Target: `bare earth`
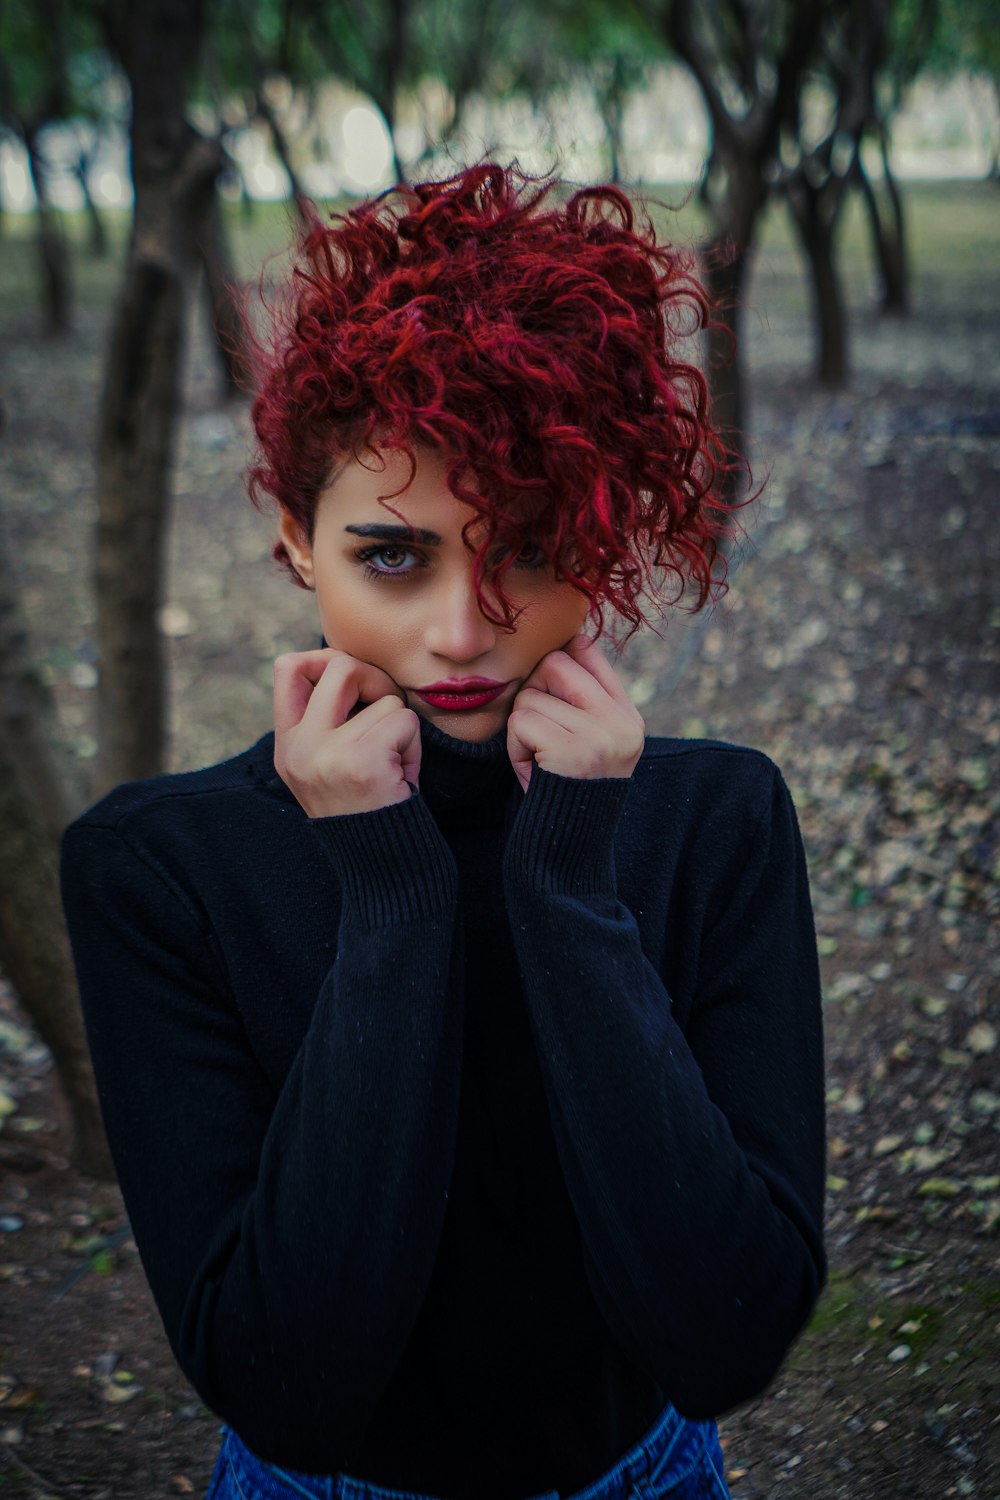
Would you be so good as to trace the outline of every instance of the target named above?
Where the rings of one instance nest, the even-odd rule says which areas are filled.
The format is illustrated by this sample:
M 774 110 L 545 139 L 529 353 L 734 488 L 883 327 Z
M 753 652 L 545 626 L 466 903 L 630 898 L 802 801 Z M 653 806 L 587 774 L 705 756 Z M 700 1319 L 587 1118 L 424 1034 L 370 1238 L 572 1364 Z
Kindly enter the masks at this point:
M 809 859 L 824 975 L 828 1059 L 830 1284 L 812 1324 L 767 1395 L 721 1422 L 734 1496 L 866 1500 L 894 1497 L 1000 1496 L 1000 1025 L 998 712 L 1000 530 L 995 519 L 1000 447 L 1000 315 L 994 274 L 1000 194 L 975 184 L 914 194 L 916 315 L 896 325 L 874 315 L 863 246 L 849 250 L 856 377 L 848 393 L 818 393 L 808 382 L 808 330 L 797 266 L 777 232 L 767 239 L 748 303 L 757 471 L 771 471 L 726 602 L 700 625 L 679 617 L 629 646 L 623 665 L 650 732 L 719 737 L 762 747 L 779 762 L 794 793 Z M 51 1066 L 7 987 L 0 986 L 0 1286 L 0 1493 L 29 1499 L 134 1500 L 205 1493 L 219 1428 L 172 1362 L 114 1189 L 75 1174 Z M 268 563 L 269 525 L 242 498 L 248 427 L 243 406 L 220 406 L 203 335 L 195 329 L 170 552 L 168 604 L 162 619 L 172 665 L 171 770 L 206 763 L 241 749 L 270 727 L 270 665 L 276 653 L 318 643 L 311 598 L 288 585 Z M 94 659 L 88 531 L 93 512 L 90 446 L 111 269 L 84 270 L 76 331 L 62 347 L 39 339 L 24 247 L 14 244 L 14 282 L 0 288 L 4 351 L 0 521 L 12 539 L 38 656 L 56 692 L 67 746 L 85 765 L 92 756 Z M 677 663 L 692 630 L 703 631 L 699 653 L 678 682 Z

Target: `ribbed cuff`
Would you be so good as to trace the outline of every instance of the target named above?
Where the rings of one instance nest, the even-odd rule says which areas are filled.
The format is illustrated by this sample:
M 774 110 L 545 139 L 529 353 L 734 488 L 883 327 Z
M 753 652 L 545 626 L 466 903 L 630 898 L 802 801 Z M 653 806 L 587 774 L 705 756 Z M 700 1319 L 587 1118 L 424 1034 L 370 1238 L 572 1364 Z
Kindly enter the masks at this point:
M 309 819 L 309 823 L 333 865 L 343 886 L 345 902 L 366 926 L 376 927 L 439 915 L 454 904 L 457 894 L 457 866 L 424 798 L 415 792 L 407 801 L 367 812 Z
M 614 860 L 614 836 L 631 784 L 631 778 L 572 778 L 545 771 L 535 764 L 524 800 L 511 829 L 504 855 L 504 881 L 522 888 L 580 894 L 614 894 L 616 887 Z

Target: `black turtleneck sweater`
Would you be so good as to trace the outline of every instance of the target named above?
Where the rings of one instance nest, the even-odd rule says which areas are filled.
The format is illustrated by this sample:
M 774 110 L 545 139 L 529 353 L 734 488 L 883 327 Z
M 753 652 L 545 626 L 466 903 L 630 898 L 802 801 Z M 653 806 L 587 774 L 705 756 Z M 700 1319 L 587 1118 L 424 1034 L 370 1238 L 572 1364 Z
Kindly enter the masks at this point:
M 222 765 L 120 786 L 70 826 L 63 839 L 62 892 L 107 1130 L 136 1241 L 176 1359 L 202 1398 L 263 1458 L 304 1472 L 341 1473 L 456 1500 L 506 1500 L 590 1484 L 642 1436 L 669 1399 L 685 1416 L 714 1416 L 762 1390 L 808 1315 L 822 1282 L 823 1096 L 818 971 L 803 852 L 789 794 L 775 766 L 760 753 L 718 743 L 650 739 L 631 780 L 577 780 L 535 769 L 526 796 L 513 777 L 502 734 L 482 745 L 456 741 L 424 722 L 420 791 L 403 804 L 352 816 L 310 819 L 273 769 L 273 734 Z

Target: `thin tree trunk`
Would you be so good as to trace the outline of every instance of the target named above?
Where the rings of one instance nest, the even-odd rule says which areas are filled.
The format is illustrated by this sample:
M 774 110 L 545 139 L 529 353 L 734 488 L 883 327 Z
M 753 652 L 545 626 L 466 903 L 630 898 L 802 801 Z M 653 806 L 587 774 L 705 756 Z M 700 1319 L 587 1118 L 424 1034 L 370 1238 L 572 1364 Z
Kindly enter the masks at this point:
M 167 516 L 169 478 L 178 408 L 184 286 L 180 268 L 133 249 L 113 327 L 100 414 L 97 460 L 98 508 L 95 579 L 99 657 L 97 790 L 100 794 L 124 780 L 152 775 L 161 770 L 165 730 L 164 664 L 157 615 L 163 599 L 164 535 Z
M 857 178 L 866 207 L 881 287 L 879 298 L 881 308 L 885 313 L 905 314 L 908 310 L 908 279 L 906 259 L 902 237 L 902 217 L 900 213 L 895 230 L 884 222 L 884 215 L 874 185 L 859 163 Z
M 206 140 L 184 121 L 186 81 L 198 52 L 202 20 L 200 0 L 138 0 L 129 10 L 125 59 L 133 94 L 132 155 L 135 202 L 134 229 L 124 281 L 113 324 L 98 424 L 97 462 L 98 512 L 96 548 L 97 641 L 99 650 L 97 791 L 161 771 L 165 728 L 164 662 L 157 615 L 163 598 L 164 545 L 174 441 L 178 413 L 182 330 L 195 258 L 196 233 L 223 160 L 219 143 Z
M 227 393 L 235 394 L 246 388 L 249 367 L 246 335 L 236 296 L 236 276 L 218 194 L 213 192 L 207 202 L 205 215 L 198 234 L 198 254 L 205 280 L 211 324 Z
M 707 342 L 707 372 L 711 393 L 712 420 L 733 452 L 745 459 L 747 418 L 741 336 L 742 298 L 750 257 L 746 246 L 735 246 L 728 238 L 712 242 L 707 248 L 704 259 L 705 280 L 712 306 Z M 731 474 L 722 487 L 723 498 L 732 501 L 742 486 L 739 477 Z
M 609 170 L 608 182 L 618 185 L 621 181 L 621 168 L 623 129 L 623 107 L 621 95 L 608 93 L 601 98 L 600 107 L 608 150 Z
M 882 307 L 886 313 L 905 314 L 909 309 L 910 278 L 907 251 L 906 226 L 902 198 L 888 159 L 888 140 L 884 128 L 881 134 L 881 149 L 885 187 L 891 210 L 891 231 L 887 238 L 888 254 L 883 268 L 884 288 Z
M 71 322 L 72 290 L 68 254 L 60 222 L 49 201 L 45 165 L 39 153 L 34 130 L 25 130 L 24 139 L 32 184 L 36 195 L 39 261 L 42 277 L 42 297 L 48 332 L 57 335 L 67 332 Z
M 73 168 L 83 194 L 85 211 L 89 228 L 89 246 L 91 255 L 97 259 L 107 258 L 109 248 L 107 233 L 104 222 L 90 192 L 88 176 L 89 164 L 86 156 L 82 151 Z
M 844 179 L 830 177 L 818 187 L 809 181 L 804 171 L 788 184 L 787 199 L 809 271 L 816 340 L 816 373 L 820 383 L 834 388 L 845 384 L 848 369 L 846 331 L 842 291 L 836 269 L 834 251 L 835 235 L 844 188 Z
M 184 316 L 195 255 L 196 227 L 201 224 L 221 161 L 218 147 L 191 132 L 186 159 L 176 168 L 174 178 L 146 189 L 141 230 L 138 211 L 130 259 L 113 329 L 100 414 L 97 463 L 99 498 L 96 558 L 97 631 L 100 665 L 98 696 L 98 791 L 104 791 L 124 780 L 156 774 L 161 769 L 166 719 L 163 651 L 157 616 L 163 600 L 164 546 L 175 432 L 178 415 Z
M 287 140 L 274 112 L 266 98 L 262 87 L 258 87 L 255 96 L 256 111 L 268 126 L 277 155 L 289 179 L 293 201 L 300 223 L 307 229 L 311 221 L 308 197 L 302 187 L 292 162 Z
M 390 146 L 394 186 L 407 181 L 407 174 L 399 156 L 395 136 L 395 102 L 394 95 L 377 96 L 375 102 L 383 116 Z
M 390 0 L 388 23 L 386 30 L 386 45 L 382 48 L 375 100 L 384 117 L 391 149 L 394 185 L 406 182 L 407 176 L 399 156 L 395 134 L 396 105 L 399 83 L 409 45 L 408 27 L 410 0 Z
M 18 607 L 11 571 L 5 556 L 0 553 L 0 964 L 42 1039 L 51 1052 L 72 1119 L 74 1162 L 86 1175 L 113 1178 L 80 1010 L 72 960 L 62 918 L 58 879 L 58 842 L 64 826 L 85 805 L 86 797 L 79 779 L 70 768 L 56 768 L 58 733 L 51 695 L 31 667 L 26 625 Z

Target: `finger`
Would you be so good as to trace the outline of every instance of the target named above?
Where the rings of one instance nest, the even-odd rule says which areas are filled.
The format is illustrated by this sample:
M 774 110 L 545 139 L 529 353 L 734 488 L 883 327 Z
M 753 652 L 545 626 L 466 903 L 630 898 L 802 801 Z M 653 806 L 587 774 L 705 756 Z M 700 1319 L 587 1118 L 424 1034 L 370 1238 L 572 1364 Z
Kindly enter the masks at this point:
M 558 697 L 578 708 L 592 713 L 607 707 L 608 693 L 594 673 L 587 670 L 564 650 L 557 650 L 549 653 L 539 662 L 527 679 L 522 689 L 534 688 Z
M 303 722 L 326 728 L 335 728 L 346 722 L 351 711 L 359 701 L 369 705 L 389 696 L 402 702 L 402 691 L 388 674 L 378 667 L 343 653 L 337 653 L 317 684 L 303 714 Z
M 402 701 L 402 691 L 384 670 L 340 651 L 329 648 L 325 651 L 292 654 L 291 658 L 278 658 L 275 670 L 275 701 L 276 735 L 305 722 L 315 727 L 341 727 L 360 699 L 372 703 L 390 695 Z M 279 663 L 284 664 L 279 676 Z
M 591 721 L 584 710 L 567 702 L 561 698 L 537 688 L 525 687 L 519 691 L 512 706 L 512 712 L 531 711 L 549 719 L 570 732 L 578 732 L 587 723 Z
M 277 657 L 273 664 L 273 700 L 276 737 L 285 733 L 299 723 L 316 684 L 324 673 L 332 655 L 330 648 L 297 653 L 285 653 Z
M 391 695 L 385 695 L 368 704 L 358 703 L 356 712 L 351 714 L 344 722 L 341 743 L 355 745 L 359 743 L 380 726 L 383 720 L 402 710 L 400 700 Z
M 508 722 L 509 729 L 523 745 L 536 754 L 547 747 L 551 748 L 555 743 L 562 742 L 574 733 L 574 729 L 533 708 L 525 707 L 512 713 Z
M 399 756 L 403 780 L 412 785 L 418 784 L 422 747 L 419 716 L 392 697 L 386 696 L 366 708 L 351 721 L 350 730 L 355 743 L 363 746 L 365 755 L 375 758 L 383 754 L 395 754 Z
M 621 678 L 606 656 L 597 639 L 582 633 L 576 636 L 563 648 L 564 652 L 595 678 L 614 699 L 624 705 L 634 706 Z

